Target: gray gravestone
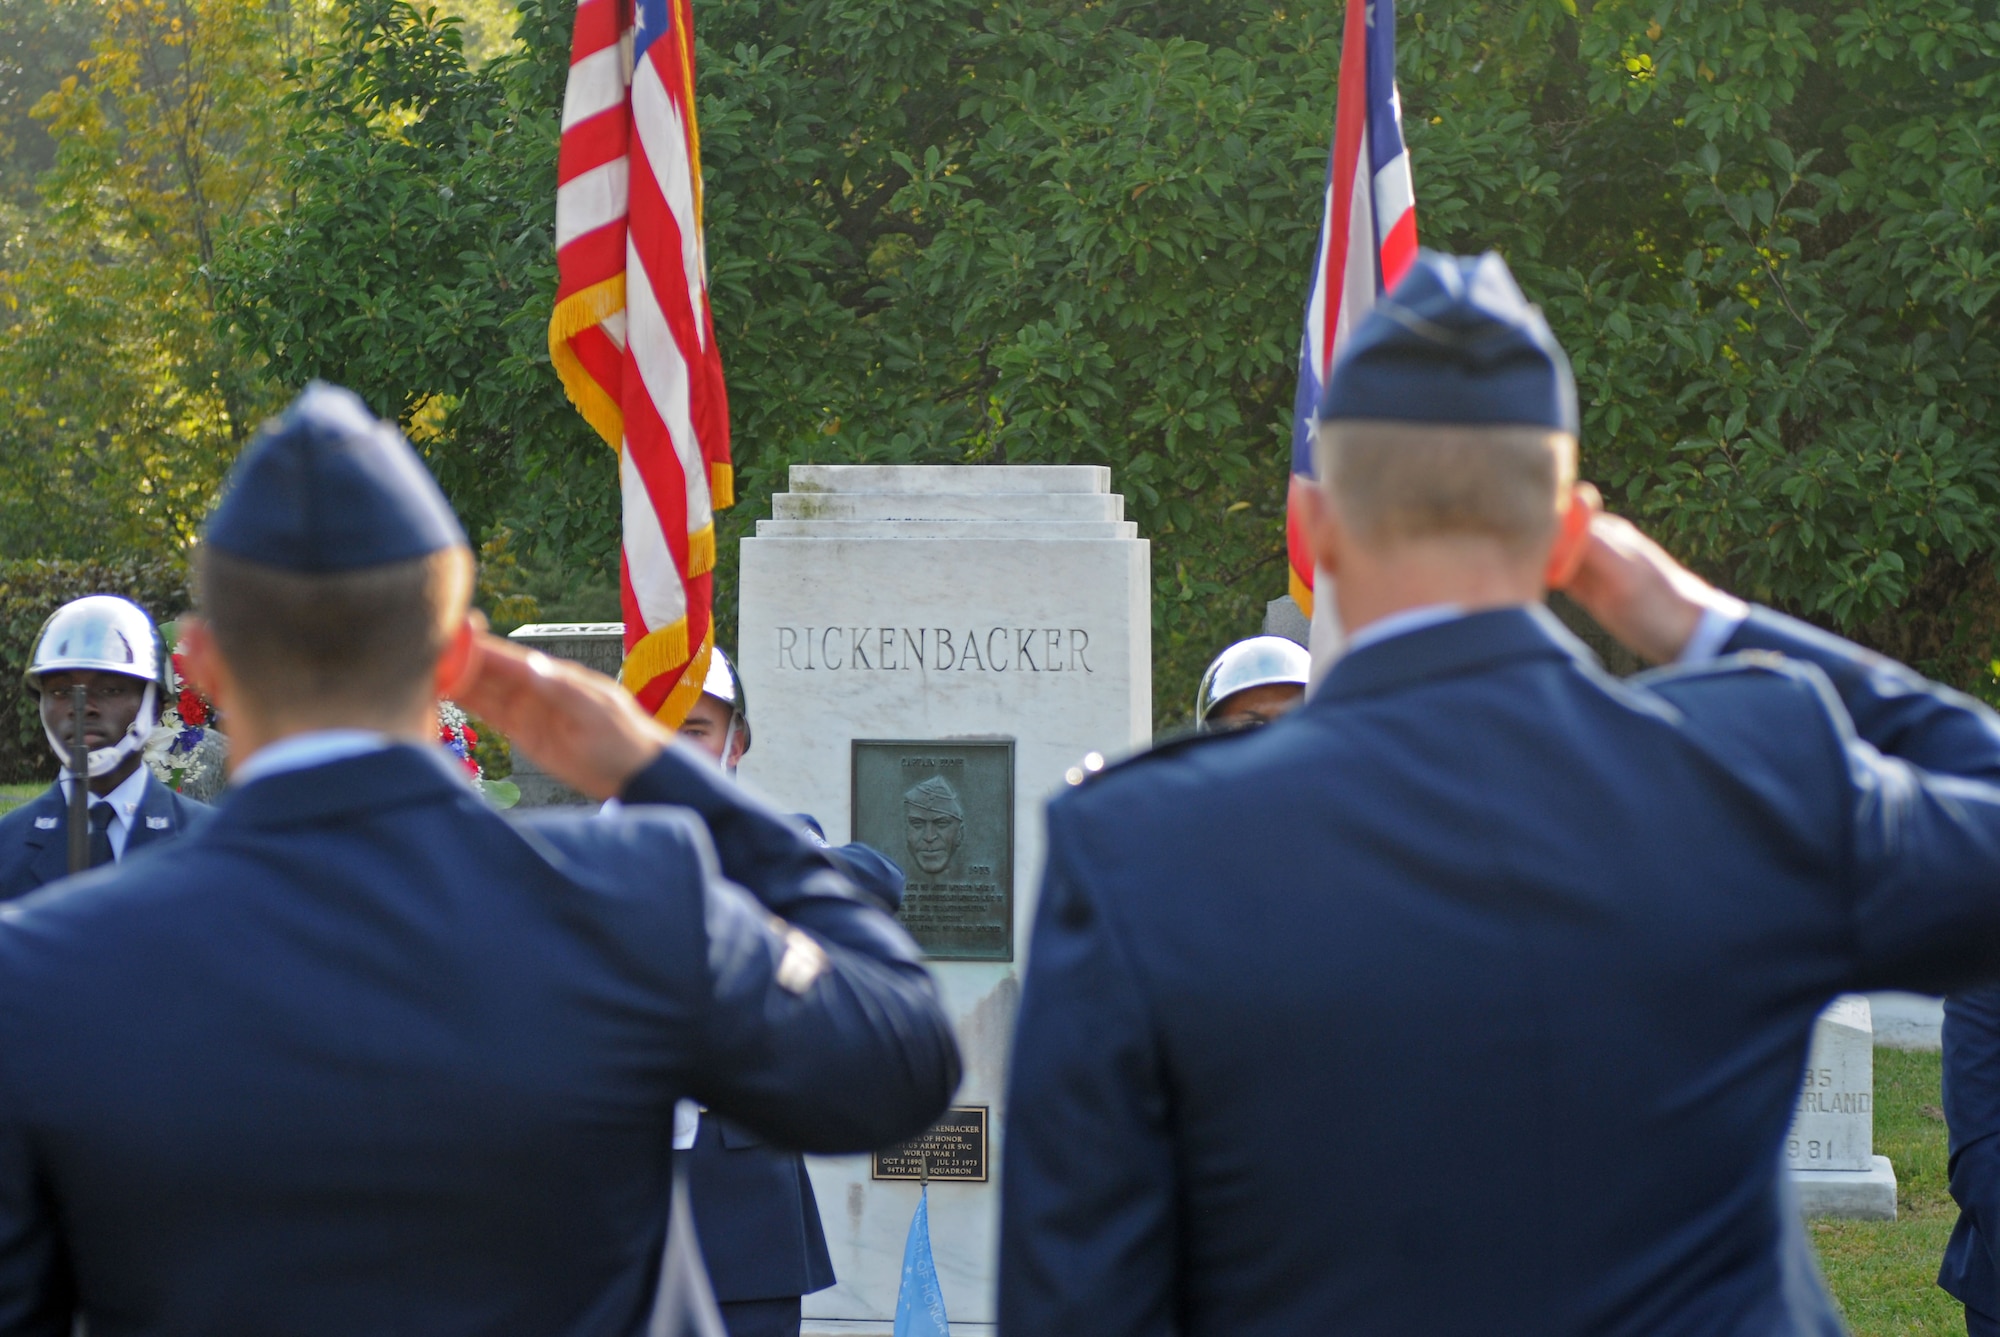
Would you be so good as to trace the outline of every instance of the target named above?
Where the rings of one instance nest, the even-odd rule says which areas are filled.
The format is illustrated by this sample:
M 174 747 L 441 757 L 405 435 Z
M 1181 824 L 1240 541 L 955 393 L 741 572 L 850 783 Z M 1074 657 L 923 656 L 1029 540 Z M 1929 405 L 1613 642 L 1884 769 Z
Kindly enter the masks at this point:
M 1809 1216 L 1894 1220 L 1896 1216 L 1896 1180 L 1890 1160 L 1872 1151 L 1873 1033 L 1870 1001 L 1860 995 L 1843 995 L 1817 1017 L 1806 1071 L 1784 1150 L 1802 1211 Z
M 622 623 L 557 623 L 524 625 L 510 634 L 510 639 L 555 658 L 567 659 L 616 678 L 624 657 Z M 544 772 L 525 754 L 516 750 L 512 778 L 520 792 L 519 807 L 562 806 L 595 806 L 592 800 Z
M 1289 594 L 1267 602 L 1262 634 L 1284 637 L 1303 647 L 1309 647 L 1310 623 L 1297 603 Z

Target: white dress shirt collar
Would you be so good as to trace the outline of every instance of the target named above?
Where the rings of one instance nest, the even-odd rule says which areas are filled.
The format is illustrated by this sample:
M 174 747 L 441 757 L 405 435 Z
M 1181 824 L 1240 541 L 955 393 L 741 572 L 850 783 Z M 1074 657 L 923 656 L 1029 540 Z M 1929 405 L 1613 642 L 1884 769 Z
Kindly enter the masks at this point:
M 235 768 L 231 776 L 232 786 L 238 788 L 274 775 L 311 768 L 387 749 L 396 743 L 389 735 L 374 731 L 354 729 L 326 729 L 291 735 L 261 748 Z
M 147 783 L 152 773 L 143 761 L 133 773 L 106 795 L 90 795 L 89 804 L 109 803 L 113 811 L 113 819 L 107 830 L 115 858 L 122 858 L 131 831 L 137 820 L 138 809 L 144 801 Z M 59 780 L 65 801 L 70 797 L 72 780 L 66 769 Z
M 1464 606 L 1454 603 L 1438 603 L 1407 608 L 1370 622 L 1348 634 L 1344 652 L 1348 654 L 1396 637 L 1461 618 L 1467 614 Z
M 1717 591 L 1707 599 L 1695 631 L 1676 662 L 1691 666 L 1704 664 L 1719 656 L 1723 647 L 1746 618 L 1748 607 L 1743 601 Z M 1371 622 L 1349 635 L 1344 652 L 1351 653 L 1366 646 L 1463 617 L 1467 612 L 1460 604 L 1440 603 L 1409 608 Z

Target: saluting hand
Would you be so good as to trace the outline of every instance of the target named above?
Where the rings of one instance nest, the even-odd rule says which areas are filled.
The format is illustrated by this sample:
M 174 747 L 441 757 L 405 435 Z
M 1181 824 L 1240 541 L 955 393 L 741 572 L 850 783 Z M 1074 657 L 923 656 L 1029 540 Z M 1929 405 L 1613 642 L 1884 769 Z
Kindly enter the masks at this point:
M 1600 513 L 1594 517 L 1578 570 L 1564 590 L 1621 644 L 1649 662 L 1666 663 L 1678 659 L 1700 622 L 1703 612 L 1710 608 L 1740 613 L 1742 605 L 1683 567 L 1660 546 L 1623 517 Z
M 573 663 L 555 659 L 481 630 L 475 631 L 465 676 L 447 692 L 454 701 L 500 730 L 547 772 L 593 799 L 617 797 L 632 778 L 671 744 L 673 735 L 643 710 L 629 693 L 611 678 Z

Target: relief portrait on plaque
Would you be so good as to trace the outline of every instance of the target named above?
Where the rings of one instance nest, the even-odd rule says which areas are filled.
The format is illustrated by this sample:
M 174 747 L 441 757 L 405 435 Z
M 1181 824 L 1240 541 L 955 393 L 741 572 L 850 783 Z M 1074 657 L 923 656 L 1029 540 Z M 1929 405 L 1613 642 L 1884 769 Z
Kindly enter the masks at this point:
M 856 740 L 853 744 L 853 838 L 879 849 L 902 867 L 908 880 L 899 919 L 929 956 L 938 959 L 1013 960 L 1013 748 L 1011 740 L 980 741 Z
M 910 789 L 904 796 L 908 853 L 917 870 L 929 876 L 943 875 L 949 868 L 962 838 L 964 813 L 955 789 L 942 776 L 932 776 Z

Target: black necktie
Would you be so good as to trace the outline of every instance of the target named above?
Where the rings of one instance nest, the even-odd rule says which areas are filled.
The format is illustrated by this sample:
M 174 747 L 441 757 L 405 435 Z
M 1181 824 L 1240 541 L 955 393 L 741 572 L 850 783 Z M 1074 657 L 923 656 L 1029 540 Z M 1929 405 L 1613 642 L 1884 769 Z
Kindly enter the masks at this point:
M 114 853 L 108 830 L 115 816 L 112 805 L 101 801 L 92 804 L 89 810 L 89 820 L 91 832 L 89 845 L 90 867 L 95 868 L 114 861 Z

